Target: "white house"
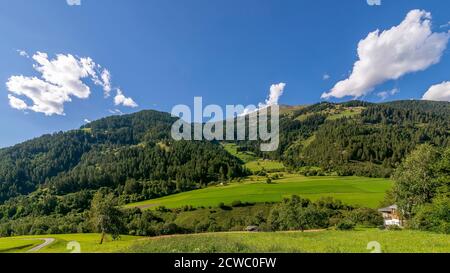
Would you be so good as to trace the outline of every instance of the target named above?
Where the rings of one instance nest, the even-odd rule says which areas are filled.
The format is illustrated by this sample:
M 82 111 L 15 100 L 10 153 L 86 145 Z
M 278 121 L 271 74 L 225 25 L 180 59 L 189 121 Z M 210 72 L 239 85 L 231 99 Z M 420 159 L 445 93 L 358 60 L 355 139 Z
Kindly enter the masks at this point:
M 381 212 L 384 219 L 384 225 L 387 226 L 397 226 L 402 227 L 403 225 L 403 221 L 399 212 L 398 211 L 398 207 L 397 205 L 393 205 L 388 207 L 379 209 L 380 214 Z

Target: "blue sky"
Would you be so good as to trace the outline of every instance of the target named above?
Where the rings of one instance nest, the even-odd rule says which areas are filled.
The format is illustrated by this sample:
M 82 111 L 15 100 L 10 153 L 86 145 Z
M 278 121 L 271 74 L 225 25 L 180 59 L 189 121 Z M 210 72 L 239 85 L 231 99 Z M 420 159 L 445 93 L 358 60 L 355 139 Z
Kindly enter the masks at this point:
M 338 82 L 347 78 L 358 58 L 358 42 L 377 29 L 387 30 L 400 24 L 411 10 L 418 9 L 431 13 L 432 32 L 446 34 L 450 28 L 445 26 L 450 20 L 450 2 L 439 0 L 382 0 L 381 6 L 369 6 L 365 0 L 291 0 L 157 0 L 82 0 L 80 6 L 70 6 L 63 0 L 0 0 L 0 82 L 0 128 L 0 148 L 46 133 L 76 128 L 84 124 L 86 119 L 93 120 L 110 115 L 112 111 L 128 113 L 145 109 L 155 109 L 169 112 L 175 104 L 193 104 L 193 96 L 202 96 L 205 104 L 257 104 L 267 98 L 270 86 L 277 83 L 286 83 L 284 94 L 280 99 L 281 104 L 309 104 L 321 101 L 322 94 L 331 90 Z M 76 58 L 88 57 L 111 73 L 114 90 L 110 98 L 105 98 L 101 85 L 95 85 L 87 78 L 82 79 L 90 89 L 89 98 L 82 99 L 74 97 L 64 103 L 64 115 L 49 115 L 31 110 L 19 110 L 11 108 L 6 84 L 11 76 L 42 77 L 33 67 L 34 59 L 21 56 L 17 50 L 23 50 L 31 57 L 38 52 L 47 53 L 49 61 L 56 58 L 56 54 L 72 55 Z M 371 101 L 382 101 L 381 91 L 387 96 L 386 100 L 421 98 L 430 87 L 450 80 L 450 51 L 446 47 L 439 51 L 439 60 L 418 71 L 409 72 L 394 80 L 385 80 L 373 85 L 374 89 L 363 94 L 360 98 Z M 120 88 L 125 96 L 133 99 L 140 107 L 128 107 L 114 104 L 115 88 Z M 331 101 L 349 100 L 352 96 L 342 98 L 330 97 Z M 15 95 L 30 105 L 29 99 Z M 324 75 L 330 75 L 325 81 Z

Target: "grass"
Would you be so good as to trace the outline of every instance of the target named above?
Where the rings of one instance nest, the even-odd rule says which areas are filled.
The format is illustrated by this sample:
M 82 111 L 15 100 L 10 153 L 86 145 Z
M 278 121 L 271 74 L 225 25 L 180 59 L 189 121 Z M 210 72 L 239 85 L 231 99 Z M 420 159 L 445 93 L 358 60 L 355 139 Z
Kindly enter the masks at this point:
M 349 118 L 357 116 L 361 114 L 364 109 L 364 107 L 356 107 L 352 108 L 343 108 L 345 109 L 330 115 L 330 116 L 327 117 L 327 120 L 337 120 L 345 117 Z
M 372 251 L 367 248 L 369 242 L 377 241 L 380 245 L 382 252 L 391 253 L 450 253 L 450 235 L 446 235 L 415 231 L 383 231 L 375 229 L 363 229 L 355 231 L 331 231 L 309 232 L 246 233 L 226 233 L 204 234 L 164 237 L 145 240 L 133 243 L 126 252 L 167 253 L 280 253 L 369 253 Z
M 258 203 L 265 202 L 280 202 L 284 197 L 289 197 L 295 194 L 312 200 L 316 200 L 321 197 L 330 196 L 352 205 L 359 205 L 369 207 L 376 208 L 383 199 L 387 190 L 391 188 L 392 182 L 386 179 L 379 179 L 356 177 L 307 177 L 296 175 L 286 175 L 284 178 L 276 181 L 272 184 L 266 184 L 263 178 L 258 178 L 252 177 L 253 181 L 249 180 L 243 183 L 233 183 L 229 185 L 209 187 L 204 189 L 181 193 L 165 197 L 127 205 L 127 207 L 154 208 L 158 206 L 164 206 L 168 208 L 175 208 L 190 205 L 194 207 L 215 207 L 221 202 L 229 204 L 236 200 Z
M 315 114 L 322 114 L 327 116 L 327 120 L 337 120 L 346 117 L 346 118 L 350 118 L 355 117 L 361 114 L 365 107 L 343 107 L 337 104 L 334 108 L 312 113 L 306 113 L 298 116 L 296 119 L 300 121 L 304 121 L 311 116 Z
M 42 240 L 30 238 L 17 240 L 12 240 L 9 238 L 0 238 L 0 253 L 17 253 L 26 252 L 31 249 L 40 244 L 44 242 Z
M 283 171 L 285 167 L 284 167 L 283 163 L 276 161 L 268 160 L 264 160 L 260 159 L 262 160 L 253 161 L 246 163 L 244 166 L 248 169 L 253 172 L 258 172 L 264 169 L 265 170 L 269 172 L 278 171 Z
M 81 248 L 81 252 L 88 253 L 94 253 L 109 252 L 107 253 L 119 252 L 129 247 L 132 242 L 142 238 L 143 237 L 125 236 L 121 236 L 120 240 L 115 241 L 108 237 L 107 237 L 105 242 L 101 246 L 99 243 L 101 237 L 100 234 L 67 234 L 63 235 L 49 235 L 27 236 L 4 238 L 0 238 L 0 253 L 26 252 L 30 249 L 44 242 L 41 238 L 54 238 L 55 242 L 44 248 L 39 251 L 41 253 L 70 253 L 73 249 L 67 249 L 67 244 L 70 242 L 75 241 L 79 243 Z
M 262 214 L 266 219 L 269 216 L 272 205 L 261 203 L 250 206 L 228 208 L 226 209 L 212 208 L 198 209 L 190 211 L 182 211 L 178 213 L 175 218 L 171 215 L 164 218 L 167 221 L 172 221 L 180 228 L 188 230 L 196 230 L 196 227 L 201 226 L 209 226 L 211 219 L 214 219 L 218 226 L 229 226 L 230 230 L 239 231 L 244 230 L 246 226 L 245 223 L 250 219 L 254 219 Z
M 315 133 L 314 135 L 313 135 L 307 139 L 303 141 L 302 142 L 303 147 L 306 148 L 312 143 L 315 141 L 316 137 Z
M 214 233 L 170 236 L 149 238 L 144 237 L 122 236 L 120 240 L 116 241 L 109 239 L 103 244 L 99 244 L 100 234 L 76 234 L 29 236 L 5 238 L 0 238 L 0 253 L 26 252 L 32 247 L 28 244 L 37 245 L 43 242 L 37 238 L 55 238 L 56 242 L 38 251 L 42 253 L 68 253 L 72 251 L 67 248 L 67 243 L 74 241 L 80 243 L 80 252 L 85 253 L 218 253 L 342 253 L 368 253 L 372 251 L 367 248 L 369 242 L 379 242 L 382 252 L 391 253 L 450 253 L 450 235 L 407 230 L 401 231 L 384 231 L 376 229 L 359 229 L 354 231 L 341 231 L 327 230 L 315 232 L 295 232 L 253 233 L 237 232 L 229 233 Z
M 283 171 L 284 167 L 283 163 L 277 161 L 265 160 L 259 159 L 254 153 L 246 151 L 242 152 L 243 151 L 238 152 L 238 145 L 231 143 L 223 143 L 222 145 L 227 152 L 234 156 L 238 158 L 244 163 L 246 168 L 253 172 L 257 172 L 263 169 L 270 172 L 273 171 Z
M 257 160 L 258 158 L 254 153 L 246 151 L 244 152 L 239 152 L 237 151 L 238 147 L 236 144 L 230 143 L 224 143 L 222 145 L 225 150 L 232 155 L 238 158 L 243 162 L 246 163 Z

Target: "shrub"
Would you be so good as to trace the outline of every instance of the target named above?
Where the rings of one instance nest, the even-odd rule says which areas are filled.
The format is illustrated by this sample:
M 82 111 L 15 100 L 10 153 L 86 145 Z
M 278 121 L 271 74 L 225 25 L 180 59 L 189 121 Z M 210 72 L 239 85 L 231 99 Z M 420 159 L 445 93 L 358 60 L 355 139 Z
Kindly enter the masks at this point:
M 357 224 L 363 225 L 367 227 L 377 227 L 383 224 L 384 221 L 382 215 L 376 210 L 368 208 L 358 208 L 349 212 L 346 218 L 351 221 Z
M 402 228 L 396 225 L 390 225 L 386 227 L 387 230 L 392 231 L 398 231 L 402 230 Z
M 307 199 L 303 199 L 297 196 L 292 196 L 292 198 L 283 200 L 283 202 L 273 207 L 268 218 L 268 224 L 272 230 L 304 230 L 328 227 L 329 222 L 326 210 L 317 207 Z
M 231 210 L 232 208 L 228 206 L 227 206 L 222 202 L 220 203 L 219 203 L 218 207 L 223 210 Z
M 417 212 L 413 218 L 411 222 L 411 227 L 416 229 L 430 231 L 447 234 L 450 234 L 450 197 L 438 197 L 434 199 L 432 204 L 425 205 L 419 208 Z
M 240 200 L 236 200 L 232 202 L 231 206 L 234 207 L 238 207 L 242 206 L 242 202 Z
M 341 231 L 348 230 L 353 230 L 355 228 L 356 224 L 354 222 L 347 220 L 343 220 L 339 222 L 336 227 L 339 230 L 343 230 Z

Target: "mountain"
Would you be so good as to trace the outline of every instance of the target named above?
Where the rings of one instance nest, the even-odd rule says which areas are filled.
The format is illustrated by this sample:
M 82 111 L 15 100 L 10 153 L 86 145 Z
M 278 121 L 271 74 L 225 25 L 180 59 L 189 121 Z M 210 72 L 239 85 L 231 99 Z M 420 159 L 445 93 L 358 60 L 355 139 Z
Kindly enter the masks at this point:
M 259 143 L 245 141 L 239 142 L 241 149 L 251 151 L 262 157 L 284 161 L 286 166 L 295 169 L 311 166 L 320 166 L 324 172 L 336 172 L 340 175 L 356 175 L 378 177 L 388 177 L 405 156 L 409 153 L 419 144 L 430 143 L 439 147 L 450 145 L 450 103 L 446 102 L 416 101 L 399 101 L 377 104 L 358 101 L 350 101 L 343 103 L 333 103 L 325 102 L 303 107 L 282 107 L 280 122 L 280 149 L 272 153 L 263 153 L 259 151 Z
M 55 194 L 62 195 L 88 189 L 97 189 L 103 187 L 117 188 L 129 179 L 146 180 L 148 198 L 190 189 L 223 178 L 230 178 L 243 175 L 244 171 L 237 159 L 227 153 L 217 144 L 205 142 L 170 142 L 170 129 L 175 119 L 170 114 L 154 111 L 143 111 L 130 115 L 114 116 L 95 121 L 76 130 L 46 135 L 8 148 L 0 149 L 0 201 L 2 202 L 12 197 L 31 193 L 39 188 L 47 188 Z
M 241 177 L 248 174 L 241 161 L 228 153 L 217 142 L 171 141 L 170 128 L 176 119 L 165 113 L 154 111 L 143 111 L 134 114 L 110 117 L 95 121 L 76 130 L 46 135 L 8 148 L 0 149 L 0 203 L 21 195 L 45 190 L 56 197 L 106 187 L 119 191 L 127 191 L 133 200 L 157 197 L 201 187 L 213 182 Z M 300 170 L 312 166 L 321 168 L 322 172 L 334 172 L 341 175 L 359 175 L 379 177 L 388 177 L 403 158 L 419 144 L 428 143 L 438 146 L 448 146 L 450 142 L 450 103 L 422 101 L 401 101 L 377 104 L 360 101 L 351 101 L 343 103 L 322 103 L 306 106 L 282 106 L 280 124 L 280 148 L 277 152 L 264 153 L 259 150 L 259 142 L 241 141 L 235 143 L 242 149 L 252 151 L 259 157 L 283 161 L 289 169 Z

